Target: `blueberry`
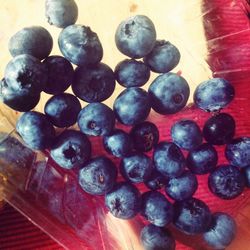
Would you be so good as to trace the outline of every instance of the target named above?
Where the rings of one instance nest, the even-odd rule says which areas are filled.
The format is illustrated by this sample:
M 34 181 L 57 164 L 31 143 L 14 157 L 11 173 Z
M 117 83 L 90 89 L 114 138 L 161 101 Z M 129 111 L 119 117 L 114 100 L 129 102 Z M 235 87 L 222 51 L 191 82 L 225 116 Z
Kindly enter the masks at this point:
M 171 234 L 166 228 L 162 227 L 158 227 L 152 224 L 150 224 L 146 226 L 141 230 L 140 239 L 144 249 L 147 250 L 175 250 L 175 241 Z
M 198 187 L 198 183 L 197 179 L 195 175 L 189 171 L 186 171 L 181 174 L 183 175 L 173 178 L 169 179 L 166 184 L 165 190 L 167 195 L 168 195 L 173 199 L 179 201 L 180 201 L 191 198 L 196 191 Z
M 18 95 L 22 95 L 24 93 L 40 93 L 44 88 L 47 80 L 48 74 L 47 69 L 39 60 L 32 56 L 24 54 L 17 56 L 10 61 L 7 65 L 5 69 L 5 79 L 6 83 L 9 87 L 18 92 Z
M 164 141 L 158 144 L 155 149 L 153 154 L 153 158 L 155 166 L 156 169 L 162 174 L 166 177 L 176 177 L 181 175 L 185 167 L 185 159 L 182 152 L 178 146 L 173 143 Z
M 111 213 L 114 216 L 121 219 L 130 219 L 137 215 L 140 209 L 141 203 L 141 198 L 140 193 L 136 187 L 131 184 L 125 182 L 121 182 L 116 184 L 114 188 L 105 196 L 105 203 L 108 209 Z
M 209 208 L 203 201 L 196 198 L 190 198 L 190 199 L 182 201 L 176 201 L 174 204 L 175 213 L 174 218 L 174 224 L 178 229 L 184 233 L 189 235 L 193 235 L 203 233 L 208 230 L 209 226 L 211 222 L 212 216 Z
M 54 95 L 63 93 L 70 85 L 71 84 L 73 80 L 74 70 L 71 64 L 68 60 L 61 56 L 50 56 L 44 60 L 43 63 L 47 67 L 48 71 L 48 78 L 44 91 L 45 92 L 49 94 L 53 94 Z
M 96 136 L 100 136 L 107 135 L 111 133 L 114 127 L 115 123 L 115 117 L 113 111 L 109 107 L 104 104 L 100 103 L 90 103 L 81 110 L 78 116 L 78 125 L 81 131 L 84 133 L 88 135 Z
M 168 41 L 162 40 L 157 40 L 152 50 L 144 59 L 145 64 L 149 66 L 152 71 L 159 73 L 166 73 L 170 71 L 174 68 L 176 67 L 180 60 L 181 55 L 178 49 L 178 48 Z
M 132 139 L 129 134 L 124 131 L 120 129 L 116 129 L 110 134 L 103 137 L 103 144 L 106 151 L 111 154 L 117 157 L 124 157 L 128 156 L 132 153 L 133 149 L 133 143 Z
M 103 49 L 98 37 L 97 34 L 92 31 L 89 27 L 81 25 L 70 25 L 63 29 L 60 34 L 58 39 L 59 47 L 63 55 L 71 62 L 75 64 L 84 66 L 100 62 L 103 56 Z
M 118 83 L 125 87 L 140 87 L 144 85 L 149 79 L 150 75 L 150 70 L 148 66 L 142 62 L 141 61 L 137 61 L 133 59 L 126 59 L 117 64 L 115 68 L 115 76 Z
M 149 87 L 148 91 L 150 96 L 152 100 L 152 107 L 157 113 L 164 114 L 172 114 L 176 113 L 182 109 L 186 104 L 188 100 L 190 92 L 189 86 L 186 80 L 182 77 L 174 73 L 166 73 L 160 75 L 153 81 Z
M 74 95 L 67 93 L 61 93 L 63 94 L 59 94 L 52 97 L 46 102 L 45 106 L 44 111 L 47 116 L 52 124 L 55 126 L 63 128 L 64 127 L 69 127 L 75 124 L 77 120 L 78 115 L 81 110 L 81 105 L 78 99 Z
M 208 181 L 208 185 L 211 192 L 217 196 L 222 199 L 227 199 L 225 200 L 233 199 L 238 196 L 243 192 L 245 185 L 245 180 L 244 176 L 237 167 L 230 165 L 219 165 L 209 176 Z
M 52 0 L 46 0 L 45 5 L 45 13 L 48 23 L 55 26 L 60 28 L 64 28 L 75 23 L 78 17 L 78 9 L 77 5 L 74 0 L 56 0 L 50 1 Z
M 79 183 L 83 190 L 88 193 L 94 195 L 101 195 L 105 194 L 111 190 L 115 184 L 117 176 L 117 171 L 116 167 L 112 161 L 109 158 L 102 156 L 93 159 L 79 171 Z
M 151 122 L 147 121 L 135 125 L 132 129 L 131 128 L 130 134 L 133 139 L 135 148 L 139 151 L 144 152 L 150 151 L 152 148 L 156 146 L 159 140 L 159 131 L 155 124 Z
M 24 141 L 27 145 L 29 147 L 33 149 L 42 150 L 50 147 L 53 142 L 55 134 L 55 130 L 52 124 L 48 121 L 47 117 L 43 114 L 35 111 L 30 111 L 22 114 L 22 115 L 18 120 L 16 124 L 16 129 Z
M 173 216 L 174 213 L 172 204 L 166 199 L 164 195 L 159 192 L 155 191 L 149 191 L 147 192 L 142 194 L 141 214 L 145 217 L 148 221 L 156 226 L 163 227 L 172 222 Z
M 233 85 L 231 85 L 231 83 L 224 79 L 220 78 L 214 78 L 203 82 L 198 85 L 195 91 L 193 96 L 194 102 L 199 108 L 209 112 L 214 112 L 219 110 L 223 108 L 229 104 L 233 99 L 235 93 Z
M 235 138 L 235 139 L 231 141 L 231 143 L 226 146 L 225 153 L 226 157 L 231 164 L 240 167 L 244 167 L 250 165 L 250 137 L 238 137 L 240 138 Z
M 10 38 L 8 46 L 10 52 L 13 57 L 23 54 L 28 54 L 37 58 L 40 60 L 46 58 L 50 53 L 52 49 L 53 44 L 53 40 L 52 37 L 48 31 L 44 28 L 40 26 L 32 26 L 30 27 L 26 27 L 22 29 L 15 34 Z
M 150 99 L 148 93 L 144 90 L 140 88 L 132 87 L 127 89 L 126 89 L 120 93 L 116 99 L 115 99 L 113 107 L 116 117 L 120 122 L 126 125 L 134 125 L 143 121 L 146 119 L 150 111 L 151 107 Z
M 229 246 L 232 241 L 235 237 L 236 233 L 236 224 L 233 218 L 229 215 L 225 213 L 219 212 L 212 214 L 212 221 L 209 230 L 203 234 L 203 238 L 208 245 L 208 246 L 213 248 L 214 249 L 224 249 L 228 246 Z
M 74 80 L 72 84 L 72 89 L 75 95 L 84 101 L 89 103 L 96 102 L 101 102 L 107 99 L 111 96 L 114 91 L 115 87 L 115 79 L 114 74 L 111 68 L 107 65 L 103 63 L 98 64 L 90 67 L 77 67 L 76 72 L 75 70 Z
M 244 166 L 243 172 L 245 176 L 246 186 L 249 187 L 250 187 L 250 165 L 245 167 Z
M 137 15 L 128 18 L 120 23 L 116 31 L 115 35 L 115 39 L 116 45 L 120 52 L 132 58 L 141 58 L 145 56 L 153 49 L 156 39 L 156 31 L 154 25 L 150 19 L 146 16 L 142 15 Z
M 151 174 L 149 178 L 145 181 L 144 182 L 144 183 L 147 187 L 153 191 L 159 190 L 160 189 L 164 186 L 166 185 L 167 178 L 165 177 L 159 172 L 155 169 L 154 169 Z
M 203 135 L 206 141 L 214 145 L 221 145 L 229 143 L 232 139 L 235 133 L 235 122 L 232 116 L 228 114 L 224 113 L 221 113 L 214 116 L 213 116 L 206 121 L 203 128 Z
M 189 169 L 195 174 L 206 174 L 212 171 L 216 167 L 218 160 L 218 155 L 216 149 L 211 145 L 207 143 L 204 143 L 199 146 L 188 153 L 187 160 L 186 162 Z
M 91 145 L 89 140 L 86 135 L 78 131 L 74 130 L 66 130 L 60 134 L 56 139 L 54 144 L 53 145 L 50 153 L 53 160 L 63 168 L 67 169 L 71 169 L 76 167 L 80 167 L 89 160 L 89 159 L 91 155 Z
M 24 91 L 18 92 L 7 85 L 5 79 L 2 79 L 2 81 L 0 81 L 0 101 L 7 105 L 9 107 L 17 111 L 21 112 L 25 112 L 29 111 L 35 107 L 38 103 L 40 99 L 40 93 L 35 92 L 35 93 L 30 92 L 32 91 Z
M 190 150 L 197 148 L 202 142 L 202 135 L 201 131 L 199 127 L 194 121 L 190 120 L 180 120 L 175 123 L 171 128 L 171 135 L 173 142 L 183 149 Z
M 147 156 L 141 153 L 137 153 L 130 156 L 125 157 L 121 160 L 120 167 L 120 171 L 122 175 L 125 179 L 130 181 L 134 183 L 139 183 L 144 181 L 148 178 L 150 177 L 151 173 L 153 170 L 153 165 L 151 159 Z

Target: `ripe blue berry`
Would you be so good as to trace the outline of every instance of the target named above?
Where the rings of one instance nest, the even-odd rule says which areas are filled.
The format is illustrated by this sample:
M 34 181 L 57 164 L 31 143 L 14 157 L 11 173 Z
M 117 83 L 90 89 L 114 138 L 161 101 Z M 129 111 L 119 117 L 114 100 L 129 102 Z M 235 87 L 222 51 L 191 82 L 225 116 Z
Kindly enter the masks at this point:
M 159 172 L 155 169 L 154 169 L 151 174 L 149 178 L 145 181 L 144 182 L 144 183 L 147 187 L 153 191 L 159 190 L 160 189 L 166 185 L 167 180 L 168 179 Z

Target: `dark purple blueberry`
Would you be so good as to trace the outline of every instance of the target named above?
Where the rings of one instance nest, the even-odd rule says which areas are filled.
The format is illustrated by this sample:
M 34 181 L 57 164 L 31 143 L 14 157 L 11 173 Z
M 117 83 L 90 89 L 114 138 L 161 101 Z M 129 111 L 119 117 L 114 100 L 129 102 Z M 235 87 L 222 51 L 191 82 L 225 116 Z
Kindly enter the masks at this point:
M 208 181 L 208 185 L 211 192 L 215 195 L 222 199 L 227 199 L 225 200 L 233 199 L 240 195 L 243 191 L 245 186 L 245 178 L 243 174 L 237 167 L 230 165 L 219 165 L 209 176 Z
M 179 146 L 180 148 L 188 150 L 192 150 L 198 147 L 202 142 L 202 134 L 200 129 L 196 122 L 195 122 L 191 120 L 180 120 L 175 123 L 171 128 L 171 135 L 173 142 Z
M 153 23 L 147 16 L 141 15 L 137 15 L 128 18 L 120 23 L 116 31 L 115 35 L 115 39 L 116 45 L 120 52 L 132 58 L 141 58 L 145 56 L 153 49 L 156 39 L 156 31 Z
M 118 83 L 125 87 L 140 87 L 144 85 L 149 79 L 150 75 L 150 71 L 149 67 L 142 62 L 141 61 L 137 61 L 133 59 L 125 59 L 116 65 L 115 70 L 115 76 Z
M 153 156 L 155 167 L 161 174 L 168 178 L 170 177 L 171 178 L 179 176 L 183 173 L 185 166 L 185 159 L 182 152 L 178 146 L 173 143 L 164 141 L 158 144 L 155 148 Z
M 190 89 L 188 84 L 186 80 L 182 77 L 174 73 L 166 73 L 160 75 L 153 81 L 149 87 L 148 91 L 150 96 L 152 100 L 152 107 L 157 113 L 164 114 L 172 114 L 176 113 L 185 107 L 189 97 Z
M 63 93 L 69 87 L 73 80 L 74 70 L 71 64 L 68 60 L 61 56 L 50 56 L 44 60 L 43 63 L 47 67 L 48 71 L 48 79 L 44 89 L 44 92 L 54 95 Z
M 228 114 L 224 113 L 221 113 L 214 116 L 213 116 L 206 121 L 204 126 L 203 129 L 203 135 L 206 141 L 211 144 L 216 145 L 223 145 L 228 143 L 232 140 L 235 133 L 235 122 L 232 116 Z
M 96 102 L 101 102 L 109 98 L 113 94 L 115 87 L 115 79 L 114 74 L 111 68 L 107 65 L 103 63 L 96 64 L 98 65 L 87 67 L 77 67 L 76 72 L 75 70 L 74 80 L 72 84 L 72 89 L 75 95 L 84 101 L 89 103 Z
M 78 115 L 81 110 L 81 105 L 78 99 L 74 95 L 67 93 L 61 93 L 63 94 L 59 94 L 52 97 L 46 102 L 45 106 L 44 111 L 47 116 L 52 124 L 57 127 L 63 128 L 64 127 L 69 127 L 75 124 L 77 120 Z
M 44 28 L 40 26 L 32 26 L 30 27 L 26 27 L 22 29 L 16 33 L 10 38 L 8 46 L 10 52 L 13 57 L 15 57 L 22 54 L 27 54 L 37 58 L 37 59 L 41 60 L 47 57 L 50 53 L 52 49 L 53 44 L 53 40 L 52 37 L 48 31 Z
M 103 54 L 103 49 L 98 37 L 97 34 L 92 31 L 89 27 L 77 24 L 79 25 L 72 25 L 68 26 L 62 30 L 60 34 L 58 39 L 59 47 L 63 55 L 71 62 L 79 66 L 84 66 L 89 65 L 96 64 L 102 60 Z
M 79 183 L 83 190 L 88 193 L 94 195 L 103 195 L 110 191 L 114 186 L 116 181 L 117 175 L 117 170 L 115 165 L 109 158 L 102 156 L 93 159 L 85 165 L 82 168 L 79 173 Z
M 130 181 L 134 183 L 140 183 L 145 181 L 150 177 L 151 173 L 153 170 L 153 165 L 151 159 L 147 156 L 141 153 L 137 153 L 130 156 L 125 157 L 121 160 L 120 167 L 120 171 L 122 175 L 125 179 Z
M 114 188 L 105 196 L 105 203 L 108 209 L 112 215 L 118 218 L 123 219 L 130 219 L 136 216 L 140 209 L 141 203 L 141 198 L 140 193 L 137 188 L 133 185 L 125 182 L 121 182 L 116 184 Z
M 55 134 L 55 130 L 52 124 L 48 121 L 47 117 L 43 114 L 35 111 L 30 111 L 22 114 L 22 115 L 18 120 L 16 124 L 16 129 L 19 134 L 22 138 L 27 146 L 33 149 L 40 150 L 42 150 L 50 147 L 52 144 L 54 140 Z
M 120 93 L 116 99 L 115 99 L 113 107 L 114 112 L 118 121 L 126 125 L 134 125 L 139 123 L 145 120 L 150 112 L 151 106 L 150 98 L 147 92 L 140 88 L 132 87 L 127 89 L 126 89 Z
M 199 108 L 204 110 L 208 112 L 214 112 L 219 110 L 223 108 L 229 104 L 233 99 L 235 94 L 234 88 L 232 84 L 226 80 L 221 78 L 214 78 L 203 82 L 198 85 L 195 91 L 193 96 L 194 102 Z
M 233 165 L 240 167 L 245 167 L 249 165 L 250 165 L 250 137 L 240 137 L 232 140 L 226 147 L 225 151 L 225 155 L 229 162 Z
M 211 145 L 207 143 L 204 143 L 189 152 L 186 162 L 189 169 L 195 174 L 206 174 L 212 171 L 216 167 L 218 160 L 218 155 L 216 149 Z
M 189 171 L 185 171 L 180 176 L 173 178 L 169 179 L 166 184 L 165 188 L 166 194 L 170 196 L 171 198 L 175 200 L 180 201 L 191 198 L 196 191 L 198 187 L 198 183 L 197 178 L 194 174 Z
M 145 57 L 144 58 L 144 62 L 149 66 L 152 71 L 159 73 L 166 73 L 170 71 L 175 68 L 178 64 L 181 56 L 179 51 L 178 48 L 168 41 L 162 40 L 157 40 L 151 52 Z
M 90 103 L 81 110 L 78 116 L 78 125 L 81 131 L 86 134 L 88 135 L 95 136 L 101 136 L 110 134 L 114 128 L 115 122 L 115 116 L 111 108 L 110 108 L 104 104 L 100 103 Z
M 103 145 L 105 150 L 109 153 L 117 157 L 124 157 L 128 156 L 132 153 L 133 149 L 133 143 L 132 139 L 130 135 L 124 131 L 120 129 L 116 129 L 108 135 L 104 136 L 103 139 Z
M 55 26 L 60 28 L 64 28 L 75 23 L 78 17 L 78 9 L 77 5 L 74 0 L 56 0 L 50 1 L 52 0 L 46 0 L 45 5 L 45 13 L 48 23 Z
M 147 192 L 142 194 L 141 214 L 151 223 L 156 226 L 163 227 L 172 222 L 174 212 L 172 204 L 166 199 L 164 195 L 159 192 L 155 191 L 149 191 Z
M 142 245 L 145 250 L 175 250 L 176 243 L 170 232 L 166 228 L 162 227 L 158 227 L 152 224 L 150 224 L 146 226 L 141 230 L 140 238 Z
M 50 154 L 53 160 L 59 165 L 63 168 L 68 169 L 77 168 L 75 167 L 80 167 L 84 164 L 90 159 L 91 153 L 91 145 L 89 140 L 88 137 L 79 131 L 73 130 L 66 130 L 63 132 L 58 136 L 56 138 L 51 150 Z
M 243 168 L 243 172 L 245 176 L 246 185 L 249 189 L 250 187 L 250 165 L 248 166 L 247 166 Z
M 154 169 L 151 174 L 149 178 L 145 181 L 144 182 L 144 183 L 147 187 L 153 191 L 159 190 L 160 189 L 166 185 L 167 180 L 168 179 L 159 172 L 155 169 Z
M 149 151 L 156 146 L 159 140 L 159 131 L 155 124 L 151 122 L 147 121 L 135 125 L 132 129 L 131 128 L 130 134 L 134 142 L 134 146 L 138 151 L 145 152 Z
M 184 233 L 189 235 L 193 235 L 203 233 L 207 231 L 210 225 L 212 217 L 211 213 L 209 208 L 203 201 L 196 198 L 190 198 L 190 199 L 182 201 L 176 201 L 174 204 L 174 212 L 175 210 L 174 222 L 173 222 L 177 229 L 178 229 Z

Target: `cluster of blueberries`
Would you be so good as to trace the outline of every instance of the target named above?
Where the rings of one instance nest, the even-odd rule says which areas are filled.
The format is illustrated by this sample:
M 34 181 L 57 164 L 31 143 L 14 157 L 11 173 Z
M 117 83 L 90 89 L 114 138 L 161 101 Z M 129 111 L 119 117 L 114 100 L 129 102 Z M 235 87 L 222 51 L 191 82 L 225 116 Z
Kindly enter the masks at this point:
M 105 203 L 109 211 L 116 217 L 123 219 L 131 219 L 139 213 L 151 223 L 141 230 L 141 242 L 145 249 L 175 249 L 175 241 L 166 227 L 171 222 L 181 231 L 190 235 L 201 234 L 208 245 L 216 249 L 222 249 L 229 245 L 235 235 L 236 226 L 232 217 L 225 213 L 219 212 L 212 214 L 205 202 L 192 197 L 198 188 L 197 175 L 209 174 L 208 183 L 211 192 L 223 199 L 233 199 L 241 194 L 245 186 L 250 186 L 250 137 L 234 138 L 235 130 L 235 121 L 230 114 L 218 112 L 233 100 L 234 88 L 226 79 L 216 78 L 202 82 L 195 90 L 194 101 L 197 107 L 213 114 L 205 123 L 202 131 L 195 121 L 184 119 L 177 121 L 171 128 L 172 142 L 164 141 L 159 142 L 159 131 L 155 124 L 146 120 L 152 107 L 155 112 L 165 115 L 177 113 L 184 108 L 191 93 L 187 81 L 180 75 L 170 72 L 180 61 L 180 52 L 173 44 L 164 40 L 156 40 L 156 33 L 154 25 L 148 17 L 141 15 L 133 16 L 121 22 L 116 31 L 115 40 L 117 47 L 122 53 L 130 58 L 120 62 L 113 71 L 109 66 L 101 62 L 104 51 L 97 35 L 88 27 L 76 24 L 78 10 L 74 0 L 63 0 L 51 1 L 47 0 L 46 5 L 46 15 L 50 23 L 62 29 L 58 39 L 59 47 L 64 56 L 49 56 L 53 43 L 52 37 L 47 30 L 39 26 L 26 27 L 11 37 L 9 44 L 9 50 L 13 58 L 6 66 L 4 77 L 0 84 L 0 99 L 12 109 L 23 112 L 16 125 L 17 131 L 28 146 L 36 150 L 50 149 L 51 156 L 58 165 L 65 169 L 79 169 L 79 184 L 85 192 L 94 195 L 105 195 Z M 104 149 L 110 154 L 121 159 L 119 170 L 125 181 L 116 183 L 118 174 L 117 167 L 109 158 L 102 156 L 91 158 L 91 143 L 88 136 L 102 136 Z M 217 152 L 213 145 L 223 145 L 227 143 L 225 153 L 230 165 L 217 166 L 218 158 Z M 115 88 L 116 81 L 125 88 L 114 101 L 113 110 L 102 102 L 111 96 Z M 45 104 L 44 114 L 31 110 L 39 103 L 41 91 L 53 95 Z M 149 79 L 151 71 L 159 73 L 146 91 L 141 88 Z M 116 120 L 125 125 L 133 126 L 129 133 L 115 127 Z M 144 183 L 151 190 L 141 195 L 135 184 Z M 175 201 L 173 205 L 159 190 L 163 187 L 170 198 Z M 54 127 L 67 128 L 61 134 L 57 135 Z M 68 128 L 76 123 L 81 131 Z M 144 153 L 154 150 L 152 159 Z M 82 108 L 79 98 L 89 104 Z M 71 86 L 74 94 L 64 93 Z M 182 150 L 188 150 L 188 155 L 185 160 Z M 71 63 L 77 65 L 75 71 Z M 135 60 L 143 57 L 143 61 Z

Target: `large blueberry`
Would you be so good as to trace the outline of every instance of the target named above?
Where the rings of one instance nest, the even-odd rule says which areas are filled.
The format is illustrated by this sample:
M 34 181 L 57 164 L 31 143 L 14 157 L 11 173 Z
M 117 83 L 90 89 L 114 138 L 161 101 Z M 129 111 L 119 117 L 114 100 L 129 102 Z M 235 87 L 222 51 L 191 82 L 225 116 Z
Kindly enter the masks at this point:
M 111 96 L 114 91 L 115 87 L 115 79 L 114 74 L 111 68 L 107 65 L 103 63 L 100 63 L 94 66 L 84 67 L 77 67 L 76 72 L 75 70 L 74 80 L 72 84 L 72 89 L 75 95 L 84 101 L 89 103 L 96 102 L 101 102 L 107 99 Z
M 198 85 L 195 91 L 193 96 L 194 102 L 199 108 L 209 112 L 213 112 L 219 110 L 223 108 L 227 105 L 233 100 L 235 92 L 232 84 L 226 80 L 221 78 L 214 78 L 203 82 Z
M 195 175 L 189 171 L 185 171 L 182 175 L 174 178 L 169 179 L 166 184 L 165 190 L 167 194 L 168 195 L 173 199 L 179 201 L 191 198 L 197 189 L 198 187 L 198 183 L 197 179 Z
M 208 231 L 203 234 L 203 238 L 204 240 L 208 245 L 208 246 L 213 248 L 214 249 L 225 249 L 232 242 L 236 235 L 236 224 L 233 218 L 228 214 L 220 212 L 219 212 L 212 214 L 212 219 L 211 224 Z
M 74 70 L 70 62 L 65 58 L 61 56 L 49 56 L 42 62 L 44 63 L 48 70 L 48 79 L 44 89 L 44 92 L 55 95 L 57 94 L 61 94 L 62 93 L 69 87 L 73 80 Z
M 132 59 L 126 59 L 117 64 L 115 68 L 115 76 L 118 83 L 125 87 L 139 87 L 144 85 L 149 79 L 150 75 L 150 71 L 149 67 L 145 64 L 143 62 Z
M 194 149 L 199 146 L 202 142 L 202 134 L 200 129 L 196 122 L 195 122 L 191 120 L 180 120 L 175 123 L 171 128 L 171 135 L 173 142 L 179 146 L 179 147 L 187 150 L 191 150 Z
M 114 127 L 115 123 L 115 116 L 113 112 L 109 107 L 104 104 L 100 103 L 90 103 L 81 110 L 78 116 L 78 125 L 81 131 L 86 134 L 89 135 L 96 136 L 100 136 L 107 135 L 111 133 Z
M 155 149 L 153 154 L 153 158 L 156 169 L 162 174 L 166 177 L 173 177 L 180 176 L 182 173 L 185 167 L 185 159 L 179 147 L 173 143 L 164 141 L 158 144 Z
M 130 135 L 124 131 L 120 129 L 116 129 L 110 134 L 103 137 L 103 144 L 106 151 L 111 154 L 117 157 L 125 157 L 131 154 L 133 150 L 133 143 L 132 139 Z
M 121 219 L 130 219 L 137 215 L 140 209 L 141 203 L 141 198 L 140 193 L 137 188 L 133 185 L 125 182 L 121 182 L 116 184 L 114 188 L 105 196 L 105 203 L 108 209 L 111 213 L 114 216 Z
M 151 108 L 151 104 L 150 99 L 148 93 L 144 90 L 140 88 L 133 87 L 131 88 L 125 89 L 125 90 L 121 92 L 117 98 L 115 99 L 113 107 L 116 117 L 120 122 L 126 125 L 134 125 L 143 121 L 146 119 L 149 113 Z
M 154 123 L 147 121 L 135 125 L 132 129 L 131 128 L 130 134 L 134 142 L 134 146 L 138 151 L 145 152 L 149 151 L 154 147 L 156 146 L 159 140 L 159 131 L 157 127 Z
M 140 239 L 144 249 L 147 250 L 175 250 L 175 241 L 170 232 L 166 228 L 162 227 L 158 227 L 152 224 L 150 224 L 146 226 L 141 230 Z
M 123 177 L 128 180 L 134 183 L 139 183 L 144 181 L 148 178 L 150 177 L 151 173 L 153 170 L 153 165 L 151 159 L 147 156 L 141 153 L 137 153 L 130 156 L 125 157 L 121 160 L 120 167 L 120 171 Z
M 186 162 L 189 169 L 195 174 L 206 174 L 212 171 L 216 167 L 218 160 L 218 155 L 216 149 L 211 145 L 207 143 L 203 143 L 205 144 L 202 144 L 196 148 L 190 151 L 187 157 L 187 161 Z
M 233 199 L 238 196 L 243 192 L 245 185 L 245 180 L 244 175 L 237 167 L 230 165 L 219 165 L 209 176 L 208 181 L 208 185 L 211 192 L 217 196 L 222 199 L 227 199 L 225 200 Z
M 149 66 L 152 71 L 159 73 L 166 73 L 172 70 L 172 69 L 176 67 L 180 60 L 181 55 L 180 55 L 178 48 L 168 41 L 162 40 L 157 40 L 151 52 L 145 57 L 144 58 L 144 62 Z
M 93 64 L 100 62 L 103 56 L 103 49 L 98 37 L 97 34 L 92 31 L 89 27 L 81 25 L 70 25 L 63 29 L 60 34 L 58 39 L 59 47 L 63 55 L 71 62 L 77 65 L 81 65 L 83 66 Z
M 203 135 L 206 141 L 214 145 L 221 145 L 229 143 L 232 139 L 235 133 L 235 123 L 234 118 L 230 115 L 225 113 L 221 113 L 214 116 L 213 116 L 206 121 L 203 128 Z
M 146 181 L 144 181 L 144 183 L 147 187 L 148 188 L 152 190 L 153 191 L 159 190 L 160 189 L 164 186 L 166 185 L 167 179 L 167 178 L 160 173 L 160 172 L 155 169 L 154 169 L 151 174 L 149 178 L 148 177 Z
M 109 158 L 102 156 L 93 159 L 89 162 L 80 170 L 79 175 L 79 183 L 83 190 L 88 193 L 94 195 L 101 195 L 105 194 L 111 190 L 115 184 L 117 176 L 117 171 L 116 167 L 112 161 Z
M 196 198 L 190 198 L 190 199 L 182 201 L 176 201 L 174 204 L 174 209 L 175 213 L 174 218 L 174 224 L 178 229 L 186 234 L 191 235 L 193 235 L 203 233 L 208 230 L 209 227 L 211 222 L 212 216 L 209 208 L 203 201 Z
M 45 114 L 47 115 L 49 119 L 52 124 L 58 127 L 69 127 L 75 124 L 77 120 L 78 115 L 81 110 L 81 105 L 78 99 L 74 95 L 67 93 L 61 93 L 63 94 L 59 94 L 52 97 L 46 102 L 44 110 Z
M 166 199 L 164 195 L 159 192 L 155 191 L 149 191 L 147 192 L 142 194 L 141 214 L 145 217 L 148 221 L 156 226 L 163 227 L 172 222 L 174 212 L 172 204 Z
M 52 124 L 48 121 L 47 117 L 43 114 L 35 111 L 30 111 L 22 114 L 22 115 L 18 120 L 16 124 L 16 129 L 24 141 L 27 145 L 29 147 L 33 149 L 42 150 L 50 147 L 53 142 L 55 134 L 55 130 Z
M 78 9 L 77 5 L 74 0 L 56 0 L 50 1 L 52 0 L 46 0 L 45 5 L 45 13 L 48 23 L 55 26 L 60 28 L 64 28 L 75 23 L 78 17 Z
M 176 113 L 182 109 L 186 104 L 188 100 L 190 92 L 189 86 L 186 80 L 182 77 L 174 73 L 166 73 L 160 75 L 153 81 L 149 87 L 148 91 L 150 96 L 152 100 L 152 107 L 157 113 L 164 114 L 172 114 Z
M 229 143 L 226 147 L 225 152 L 226 157 L 231 164 L 240 167 L 244 167 L 248 165 L 250 165 L 250 137 L 238 137 L 240 138 L 236 138 Z
M 35 107 L 38 103 L 40 99 L 40 93 L 29 91 L 23 91 L 19 92 L 15 90 L 8 86 L 4 78 L 0 82 L 0 101 L 2 102 L 11 108 L 17 111 L 21 112 L 25 112 L 29 111 Z
M 32 26 L 30 27 L 26 27 L 22 29 L 15 34 L 10 38 L 8 46 L 10 52 L 13 57 L 23 54 L 28 54 L 37 58 L 40 60 L 46 58 L 50 53 L 52 49 L 53 44 L 53 40 L 52 37 L 48 31 L 44 28 L 40 26 Z
M 41 92 L 44 88 L 46 84 L 48 76 L 48 72 L 46 67 L 36 58 L 30 55 L 25 54 L 14 57 L 8 64 L 5 69 L 5 80 L 8 86 L 19 93 L 21 96 L 23 92 L 36 93 Z
M 56 139 L 55 142 L 52 147 L 51 152 L 51 156 L 55 162 L 61 166 L 62 168 L 69 169 L 76 167 L 80 167 L 89 160 L 89 159 L 91 155 L 91 145 L 86 135 L 85 135 L 79 131 L 73 130 L 66 130 L 60 134 Z
M 243 172 L 245 176 L 246 186 L 250 188 L 250 165 L 245 167 L 244 166 Z
M 153 49 L 156 39 L 156 31 L 153 23 L 147 16 L 141 15 L 137 15 L 128 18 L 120 23 L 116 31 L 115 35 L 115 39 L 116 45 L 120 52 L 132 58 L 141 58 L 145 56 Z

